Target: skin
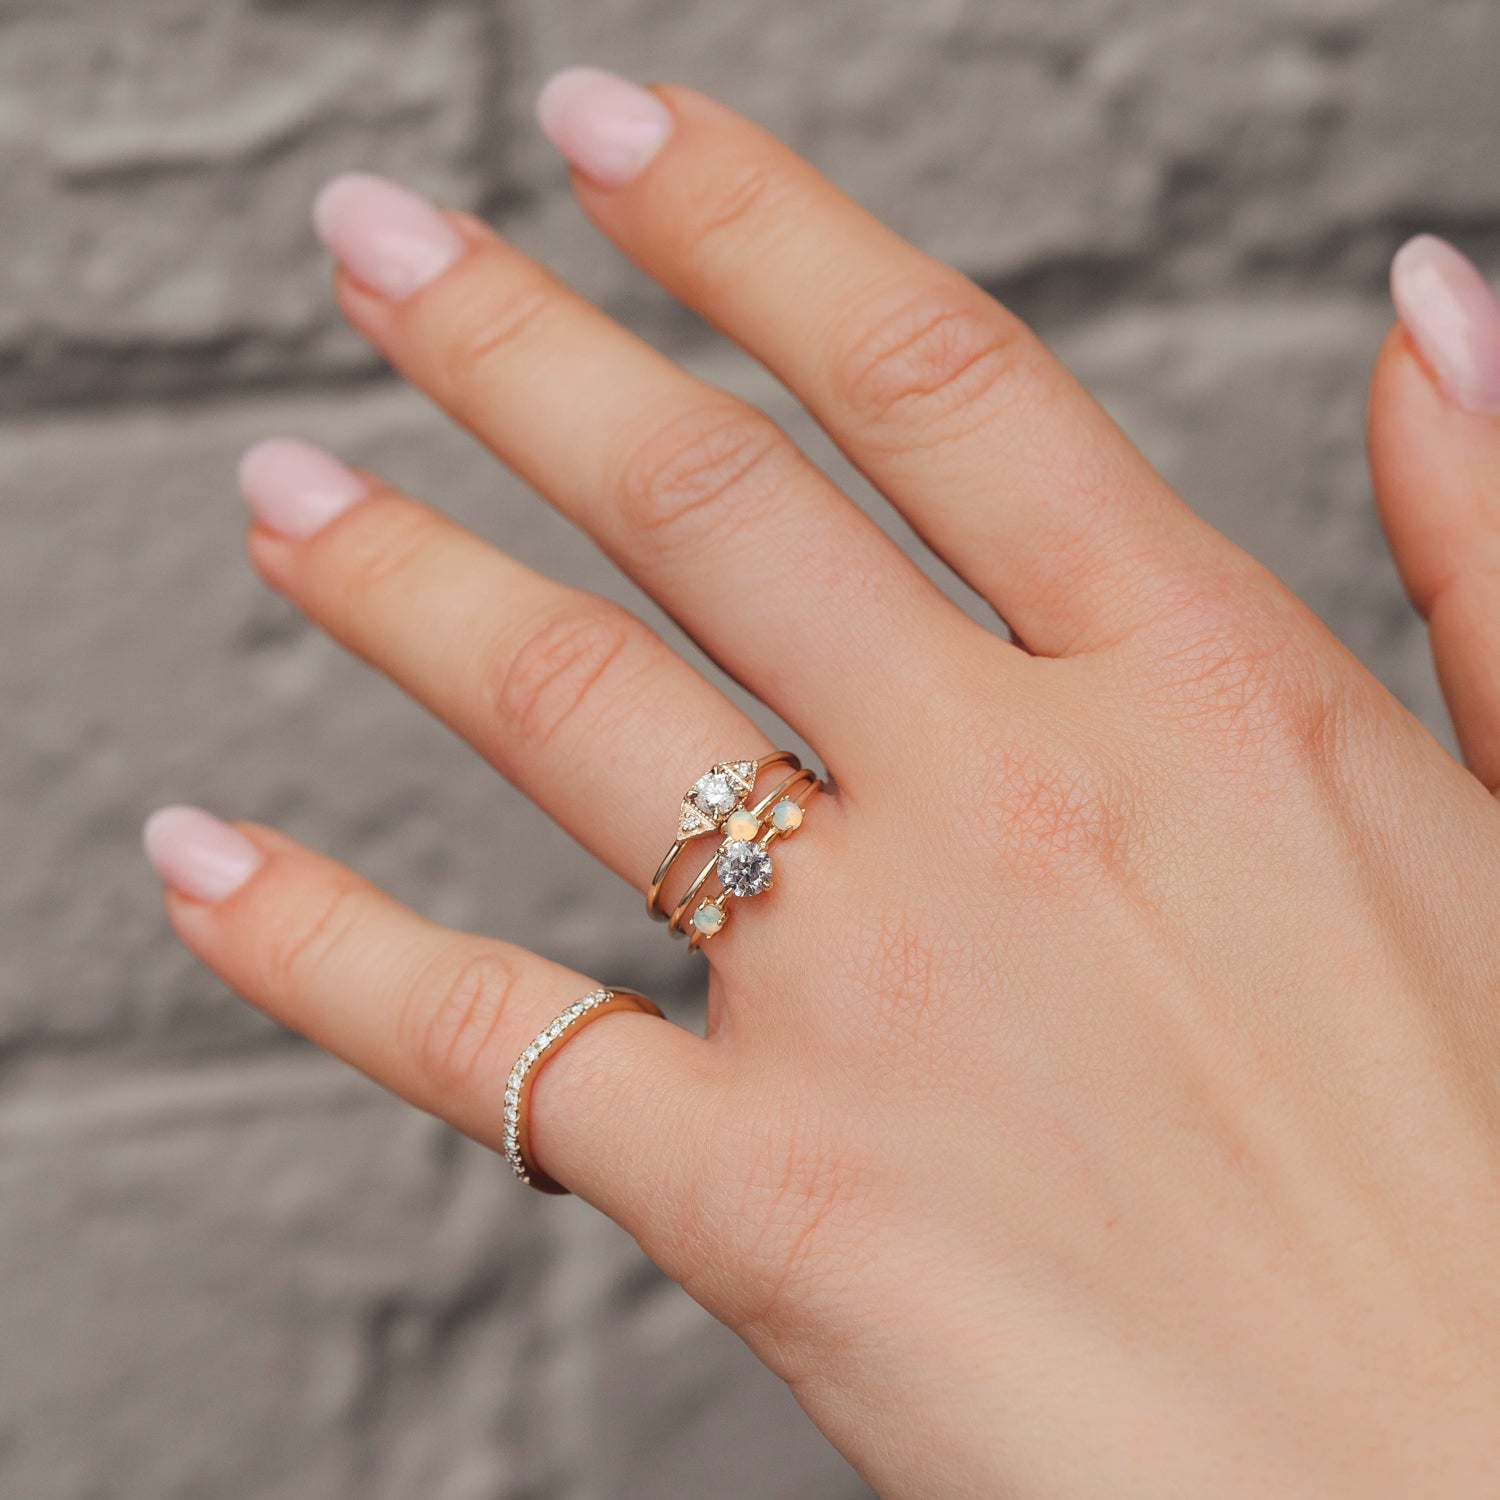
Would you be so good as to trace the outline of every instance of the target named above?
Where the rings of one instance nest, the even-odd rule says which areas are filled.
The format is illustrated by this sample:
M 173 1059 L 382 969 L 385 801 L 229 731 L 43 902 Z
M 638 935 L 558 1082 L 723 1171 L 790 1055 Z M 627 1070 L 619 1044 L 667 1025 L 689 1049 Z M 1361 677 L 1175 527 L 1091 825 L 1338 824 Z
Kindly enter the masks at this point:
M 628 186 L 575 185 L 586 212 L 626 253 L 781 377 L 942 558 L 995 605 L 1016 642 L 965 618 L 759 414 L 680 372 L 474 220 L 453 215 L 468 251 L 445 275 L 396 304 L 343 277 L 337 295 L 350 322 L 642 583 L 720 662 L 813 744 L 836 783 L 778 855 L 778 886 L 710 943 L 707 1037 L 640 1015 L 609 1016 L 579 1035 L 538 1076 L 530 1120 L 541 1167 L 624 1225 L 658 1264 L 747 1341 L 884 1497 L 1491 1496 L 1500 1491 L 1500 1101 L 1500 806 L 1500 687 L 1493 665 L 1500 421 L 1459 411 L 1398 330 L 1380 355 L 1370 440 L 1382 515 L 1415 604 L 1425 611 L 1468 766 L 1457 764 L 1270 573 L 1194 516 L 1026 328 L 957 273 L 902 243 L 766 134 L 703 96 L 668 87 L 674 137 Z M 269 584 L 442 717 L 620 875 L 644 888 L 686 788 L 710 761 L 769 750 L 761 731 L 640 624 L 613 606 L 540 577 L 370 476 L 376 492 L 309 540 L 252 528 L 249 555 Z M 248 828 L 266 863 L 221 903 L 167 896 L 180 937 L 246 999 L 477 1139 L 498 1146 L 503 1080 L 530 1035 L 595 982 L 512 946 L 438 930 L 337 865 L 266 829 Z M 728 548 L 761 601 L 749 620 L 702 558 Z

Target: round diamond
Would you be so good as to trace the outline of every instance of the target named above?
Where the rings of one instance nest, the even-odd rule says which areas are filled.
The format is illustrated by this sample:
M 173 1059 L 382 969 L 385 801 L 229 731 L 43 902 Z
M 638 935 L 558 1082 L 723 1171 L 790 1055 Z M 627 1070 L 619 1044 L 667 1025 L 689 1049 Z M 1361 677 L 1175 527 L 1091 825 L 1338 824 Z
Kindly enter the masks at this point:
M 701 777 L 695 785 L 692 796 L 695 803 L 706 816 L 716 820 L 722 819 L 735 809 L 740 800 L 737 789 L 728 776 L 720 772 L 710 772 Z
M 771 883 L 772 865 L 768 852 L 756 843 L 741 840 L 727 843 L 719 854 L 716 867 L 718 879 L 725 889 L 738 897 L 754 896 L 768 889 Z

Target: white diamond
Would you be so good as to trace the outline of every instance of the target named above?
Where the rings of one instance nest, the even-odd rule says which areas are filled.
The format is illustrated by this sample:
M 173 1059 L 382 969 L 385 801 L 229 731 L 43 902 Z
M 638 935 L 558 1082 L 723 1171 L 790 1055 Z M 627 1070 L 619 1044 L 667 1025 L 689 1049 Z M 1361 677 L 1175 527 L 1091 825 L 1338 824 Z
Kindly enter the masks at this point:
M 718 878 L 723 887 L 737 897 L 753 896 L 767 890 L 771 886 L 772 864 L 768 852 L 758 844 L 747 841 L 734 841 L 725 845 L 718 857 L 716 869 Z
M 697 781 L 692 794 L 693 800 L 703 813 L 714 820 L 722 819 L 738 806 L 741 794 L 726 774 L 715 771 L 706 774 Z
M 678 833 L 679 840 L 687 840 L 713 830 L 717 826 L 714 820 L 698 809 L 695 803 L 689 801 L 683 806 Z

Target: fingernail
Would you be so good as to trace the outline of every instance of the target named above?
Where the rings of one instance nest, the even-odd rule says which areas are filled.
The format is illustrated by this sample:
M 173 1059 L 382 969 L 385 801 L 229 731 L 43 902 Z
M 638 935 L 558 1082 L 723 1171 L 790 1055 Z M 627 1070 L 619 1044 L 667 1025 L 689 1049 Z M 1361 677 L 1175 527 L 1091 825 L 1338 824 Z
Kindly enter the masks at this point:
M 402 300 L 439 276 L 460 257 L 465 247 L 461 235 L 430 203 L 396 183 L 373 175 L 354 173 L 335 178 L 319 192 L 312 211 L 315 228 L 324 245 L 345 270 L 373 292 L 393 300 Z
M 1400 319 L 1439 379 L 1448 397 L 1463 409 L 1484 414 L 1500 414 L 1500 302 L 1475 265 L 1446 241 L 1424 234 L 1408 242 L 1395 257 L 1391 275 L 1392 293 Z
M 293 539 L 309 538 L 368 494 L 367 484 L 355 472 L 328 453 L 308 443 L 292 439 L 270 439 L 253 446 L 239 459 L 238 482 L 242 495 L 255 517 L 272 532 Z
M 630 182 L 649 163 L 672 133 L 673 117 L 665 105 L 650 92 L 617 75 L 592 67 L 571 67 L 554 75 L 539 94 L 535 111 L 543 133 L 575 168 L 602 187 L 618 187 Z
M 236 830 L 206 812 L 190 806 L 168 806 L 153 813 L 144 826 L 143 841 L 148 860 L 166 884 L 181 893 L 209 903 L 221 902 L 239 889 L 259 868 L 263 859 L 257 847 Z

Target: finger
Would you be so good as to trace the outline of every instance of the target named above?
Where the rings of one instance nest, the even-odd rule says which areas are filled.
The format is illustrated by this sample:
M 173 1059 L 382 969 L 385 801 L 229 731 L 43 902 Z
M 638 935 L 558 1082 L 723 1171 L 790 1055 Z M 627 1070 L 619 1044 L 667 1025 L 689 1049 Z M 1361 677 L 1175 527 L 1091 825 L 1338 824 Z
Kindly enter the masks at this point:
M 168 914 L 183 943 L 245 999 L 400 1095 L 496 1150 L 501 1148 L 505 1081 L 521 1052 L 565 1007 L 597 986 L 589 980 L 516 947 L 446 931 L 425 921 L 344 868 L 262 827 L 230 827 L 198 809 L 177 807 L 159 811 L 146 825 L 146 852 L 168 886 Z M 657 1017 L 625 1013 L 602 1017 L 563 1046 L 538 1072 L 530 1099 L 531 1149 L 537 1166 L 643 1238 L 660 1237 L 694 1180 L 699 1121 L 711 1095 L 713 1062 L 708 1043 Z
M 830 756 L 847 764 L 868 748 L 868 710 L 909 681 L 941 646 L 940 628 L 960 629 L 962 618 L 877 527 L 833 487 L 762 413 L 688 376 L 473 219 L 443 216 L 392 184 L 359 178 L 339 180 L 321 195 L 316 216 L 325 241 L 344 267 L 337 292 L 345 313 L 398 367 L 594 537 L 728 669 Z
M 1466 763 L 1491 790 L 1500 790 L 1500 303 L 1471 263 L 1442 241 L 1423 236 L 1403 249 L 1393 266 L 1393 289 L 1401 321 L 1381 352 L 1372 393 L 1369 442 L 1378 505 L 1397 565 L 1415 606 L 1429 620 L 1436 667 Z
M 382 671 L 449 725 L 601 860 L 643 890 L 672 835 L 680 799 L 700 774 L 720 760 L 759 757 L 771 750 L 762 731 L 634 615 L 599 597 L 558 584 L 485 543 L 447 518 L 303 443 L 275 440 L 252 449 L 241 463 L 241 487 L 260 524 L 251 530 L 248 552 L 261 575 L 336 639 Z
M 1171 608 L 1194 569 L 1200 584 L 1249 561 L 1179 501 L 1102 410 L 1019 321 L 964 277 L 900 240 L 771 136 L 705 96 L 673 86 L 650 94 L 595 70 L 576 69 L 553 79 L 538 104 L 542 125 L 575 165 L 579 200 L 602 229 L 651 275 L 768 365 L 797 394 L 855 463 L 885 492 L 937 552 L 995 606 L 1031 649 L 1053 655 L 1107 644 Z M 640 148 L 651 112 L 661 121 L 650 154 Z

